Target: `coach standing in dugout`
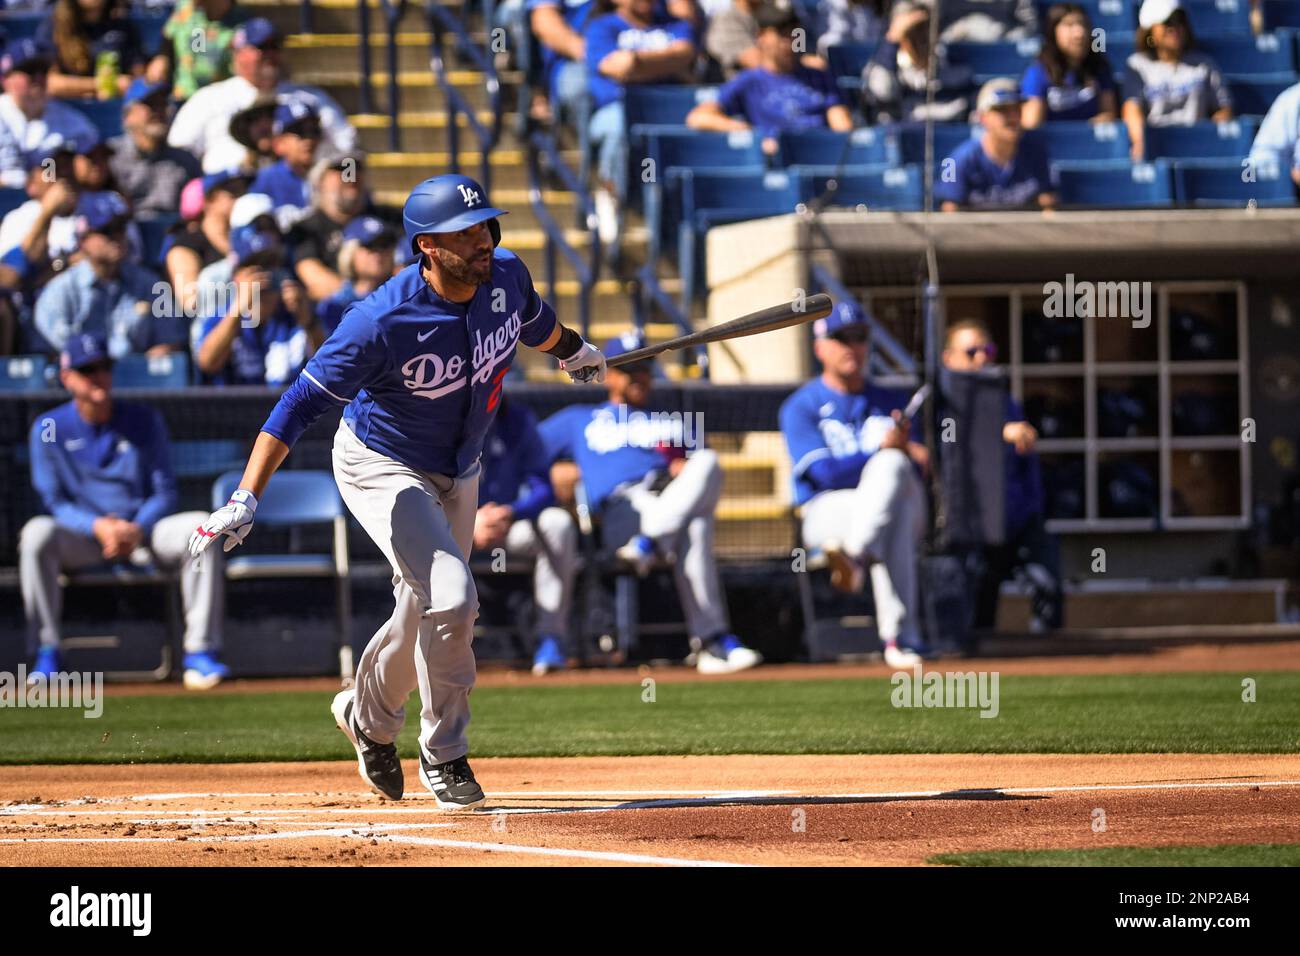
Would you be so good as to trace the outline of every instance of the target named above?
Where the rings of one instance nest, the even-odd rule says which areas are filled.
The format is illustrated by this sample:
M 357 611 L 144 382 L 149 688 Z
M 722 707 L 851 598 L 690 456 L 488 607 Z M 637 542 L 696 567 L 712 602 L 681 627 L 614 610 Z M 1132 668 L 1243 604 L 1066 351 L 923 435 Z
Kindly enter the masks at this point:
M 839 590 L 857 594 L 863 589 L 869 567 L 879 633 L 887 665 L 898 668 L 913 667 L 927 650 L 919 628 L 917 588 L 917 554 L 928 523 L 926 492 L 918 474 L 929 470 L 928 448 L 910 439 L 910 423 L 901 417 L 908 400 L 905 394 L 876 387 L 866 380 L 869 332 L 865 314 L 856 302 L 839 302 L 829 317 L 814 322 L 815 353 L 823 368 L 822 375 L 798 389 L 781 405 L 780 423 L 794 466 L 795 503 L 800 509 L 803 542 L 808 548 L 822 551 L 830 565 L 832 584 Z
M 703 643 L 696 666 L 701 673 L 720 674 L 743 670 L 761 663 L 761 655 L 741 643 L 729 630 L 728 615 L 714 555 L 715 512 L 721 496 L 723 476 L 717 453 L 699 446 L 686 455 L 687 433 L 681 417 L 652 412 L 651 386 L 654 364 L 652 359 L 609 369 L 606 379 L 608 401 L 599 405 L 570 405 L 551 416 L 540 427 L 550 461 L 568 457 L 578 465 L 591 512 L 601 514 L 602 538 L 607 547 L 619 546 L 615 555 L 645 577 L 658 559 L 672 558 L 675 582 L 690 635 Z M 612 358 L 645 345 L 638 334 L 630 332 L 605 344 L 606 355 Z
M 393 566 L 395 610 L 367 645 L 357 670 L 355 688 L 338 693 L 331 708 L 336 721 L 356 750 L 362 780 L 392 800 L 404 796 L 403 773 L 394 742 L 405 720 L 405 701 L 418 687 L 422 705 L 419 741 L 420 777 L 442 810 L 469 810 L 486 801 L 467 760 L 468 696 L 476 680 L 472 643 L 478 600 L 469 564 L 478 499 L 481 451 L 500 401 L 502 383 L 520 343 L 555 355 L 574 381 L 603 381 L 606 363 L 601 353 L 561 323 L 535 290 L 529 272 L 518 256 L 498 246 L 500 209 L 492 207 L 482 186 L 468 177 L 450 174 L 426 179 L 408 196 L 403 213 L 407 248 L 418 258 L 378 289 L 346 311 L 340 324 L 277 403 L 257 439 L 237 491 L 192 534 L 191 552 L 199 556 L 221 535 L 227 551 L 241 543 L 251 529 L 259 497 L 304 430 L 330 408 L 345 406 L 333 448 L 334 471 L 344 502 Z
M 32 482 L 49 514 L 30 518 L 20 534 L 20 578 L 26 618 L 40 645 L 31 676 L 60 672 L 59 650 L 62 597 L 59 573 L 110 563 L 158 562 L 170 568 L 179 565 L 185 621 L 183 679 L 188 689 L 209 689 L 228 673 L 217 657 L 221 642 L 224 567 L 220 556 L 199 566 L 186 551 L 193 525 L 206 517 L 200 512 L 173 513 L 178 502 L 167 434 L 161 415 L 147 406 L 112 399 L 112 362 L 105 339 L 88 334 L 71 336 L 62 353 L 60 378 L 73 399 L 41 415 L 32 425 L 30 436 Z

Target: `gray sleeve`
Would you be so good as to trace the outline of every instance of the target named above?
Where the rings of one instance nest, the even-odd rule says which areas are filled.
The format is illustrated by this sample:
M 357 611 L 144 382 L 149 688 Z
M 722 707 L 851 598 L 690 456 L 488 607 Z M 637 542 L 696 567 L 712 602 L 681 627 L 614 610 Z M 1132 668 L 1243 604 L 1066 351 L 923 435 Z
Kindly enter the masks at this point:
M 754 45 L 755 37 L 749 30 L 745 18 L 731 8 L 711 20 L 707 29 L 705 44 L 707 52 L 712 56 L 725 68 L 729 70 L 736 68 L 739 55 Z

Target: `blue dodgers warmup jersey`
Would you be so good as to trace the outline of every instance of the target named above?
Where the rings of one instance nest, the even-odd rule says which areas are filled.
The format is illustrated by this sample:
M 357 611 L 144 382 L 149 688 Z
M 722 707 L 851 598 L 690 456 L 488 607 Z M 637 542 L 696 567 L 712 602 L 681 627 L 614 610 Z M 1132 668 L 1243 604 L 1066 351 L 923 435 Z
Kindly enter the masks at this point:
M 761 69 L 745 70 L 720 88 L 717 103 L 728 115 L 744 117 L 761 135 L 774 135 L 779 132 L 827 128 L 826 112 L 833 106 L 843 104 L 843 99 L 829 72 L 797 66 L 792 74 L 786 75 L 770 73 Z
M 1022 139 L 1015 157 L 1008 167 L 1000 167 L 985 154 L 979 139 L 972 139 L 961 144 L 952 155 L 952 180 L 947 179 L 947 168 L 934 185 L 935 202 L 951 201 L 969 208 L 1008 208 L 1036 206 L 1038 194 L 1053 192 L 1046 153 L 1041 145 L 1032 139 Z
M 536 293 L 526 266 L 511 251 L 495 249 L 491 281 L 480 286 L 469 303 L 455 304 L 436 294 L 421 275 L 419 263 L 412 263 L 366 298 L 350 306 L 337 327 L 276 405 L 262 430 L 292 445 L 308 426 L 332 405 L 347 405 L 342 416 L 357 437 L 372 450 L 420 471 L 462 475 L 477 461 L 500 398 L 502 382 L 520 342 L 533 347 L 545 341 L 556 327 L 555 313 Z
M 780 411 L 780 423 L 794 466 L 794 487 L 796 504 L 803 504 L 819 492 L 856 486 L 865 461 L 879 449 L 882 438 L 893 426 L 892 411 L 905 409 L 909 397 L 901 392 L 876 387 L 868 383 L 861 392 L 849 395 L 834 391 L 819 378 L 807 383 L 794 392 L 783 404 Z M 862 465 L 842 471 L 834 486 L 818 488 L 806 475 L 810 466 L 828 459 L 843 460 L 860 459 Z

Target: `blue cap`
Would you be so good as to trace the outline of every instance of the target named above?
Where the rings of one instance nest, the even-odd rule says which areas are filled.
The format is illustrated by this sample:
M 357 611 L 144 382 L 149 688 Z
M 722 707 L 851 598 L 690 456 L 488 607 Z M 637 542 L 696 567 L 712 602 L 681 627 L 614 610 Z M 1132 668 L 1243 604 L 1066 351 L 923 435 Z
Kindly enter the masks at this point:
M 824 318 L 816 320 L 813 324 L 814 337 L 820 339 L 830 337 L 845 328 L 860 325 L 865 326 L 868 320 L 866 311 L 855 301 L 840 301 L 834 307 L 830 315 Z
M 201 181 L 204 197 L 208 196 L 212 191 L 234 180 L 242 179 L 248 180 L 249 176 L 238 168 L 231 168 L 203 176 Z
M 76 237 L 81 238 L 90 233 L 101 231 L 118 220 L 126 220 L 130 214 L 130 210 L 126 202 L 118 193 L 104 191 L 83 193 L 78 200 L 76 212 Z
M 151 82 L 143 77 L 136 77 L 129 86 L 123 98 L 123 108 L 137 102 L 151 98 L 161 92 L 170 91 L 171 85 L 166 82 Z
M 279 237 L 254 225 L 248 225 L 234 230 L 230 237 L 230 249 L 235 258 L 235 267 L 239 268 L 255 256 L 264 252 L 277 250 L 279 246 Z
M 363 245 L 369 245 L 377 242 L 382 239 L 385 245 L 396 245 L 397 239 L 396 231 L 381 219 L 373 216 L 360 216 L 349 221 L 342 231 L 342 237 L 344 241 L 356 241 Z
M 248 46 L 262 47 L 273 42 L 278 43 L 281 38 L 279 31 L 269 19 L 262 17 L 255 17 L 250 19 L 237 28 L 232 37 L 232 48 L 238 50 Z
M 22 37 L 10 40 L 6 45 L 0 59 L 0 75 L 6 75 L 15 71 L 26 71 L 35 66 L 40 66 L 48 69 L 53 59 L 49 47 L 30 37 Z
M 630 329 L 606 342 L 602 350 L 604 355 L 608 359 L 616 357 L 643 347 L 647 344 L 643 334 L 635 329 Z
M 64 369 L 77 369 L 110 358 L 106 340 L 99 335 L 88 333 L 78 333 L 69 337 L 60 356 L 60 367 Z
M 70 140 L 57 139 L 30 152 L 26 155 L 26 166 L 29 171 L 42 167 L 48 160 L 52 160 L 61 155 L 74 156 L 80 151 L 77 143 Z
M 312 105 L 300 100 L 288 100 L 277 105 L 274 115 L 272 135 L 279 135 L 291 131 L 294 126 L 314 120 L 319 126 L 319 113 Z

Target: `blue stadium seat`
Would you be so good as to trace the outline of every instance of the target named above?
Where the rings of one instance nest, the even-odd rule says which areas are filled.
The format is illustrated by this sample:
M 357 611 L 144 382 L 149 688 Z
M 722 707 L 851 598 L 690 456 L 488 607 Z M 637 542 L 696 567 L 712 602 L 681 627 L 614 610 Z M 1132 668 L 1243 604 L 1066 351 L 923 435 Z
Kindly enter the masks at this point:
M 805 202 L 811 202 L 826 193 L 829 188 L 828 181 L 833 177 L 838 186 L 829 200 L 828 206 L 851 207 L 863 205 L 870 211 L 920 211 L 924 203 L 924 190 L 922 166 L 917 164 L 902 166 L 860 166 L 843 168 L 798 166 L 789 168 L 790 173 L 799 177 L 801 193 Z
M 1240 159 L 1248 155 L 1259 124 L 1254 119 L 1244 118 L 1221 123 L 1207 121 L 1190 126 L 1148 127 L 1145 141 L 1147 159 L 1182 159 L 1234 157 Z
M 1263 14 L 1264 26 L 1266 30 L 1275 30 L 1281 28 L 1295 28 L 1300 29 L 1300 4 L 1293 0 L 1263 0 Z
M 130 17 L 137 29 L 142 52 L 149 58 L 158 53 L 162 40 L 162 29 L 171 14 L 170 8 L 161 10 L 139 11 L 133 12 Z
M 38 29 L 48 13 L 19 13 L 15 14 L 6 14 L 0 18 L 0 28 L 5 36 L 10 39 L 30 38 L 35 36 Z
M 952 43 L 946 47 L 950 64 L 970 67 L 977 83 L 982 83 L 988 79 L 1002 76 L 1019 77 L 1038 55 L 1040 44 L 1039 38 L 1029 38 L 1018 41 L 1000 41 L 985 43 L 964 42 Z
M 1220 36 L 1198 38 L 1198 45 L 1203 52 L 1212 57 L 1223 74 L 1246 75 L 1288 74 L 1295 72 L 1296 64 L 1294 37 L 1290 32 L 1264 34 L 1256 37 Z
M 157 389 L 180 388 L 188 386 L 191 380 L 189 356 L 182 351 L 159 356 L 133 355 L 126 356 L 114 363 L 113 377 L 115 386 L 119 388 L 146 388 Z
M 25 392 L 38 391 L 56 387 L 54 366 L 42 355 L 21 355 L 0 358 L 0 392 Z
M 1122 82 L 1128 60 L 1136 51 L 1136 42 L 1134 33 L 1108 33 L 1105 38 L 1106 42 L 1105 54 L 1111 65 L 1117 82 Z M 1117 93 L 1122 97 L 1122 87 Z
M 1093 29 L 1099 28 L 1109 33 L 1133 33 L 1137 27 L 1137 3 L 1133 0 L 1076 0 L 1085 8 Z M 1046 14 L 1051 7 L 1057 4 L 1060 0 L 1035 0 L 1041 20 L 1045 22 Z
M 0 218 L 27 201 L 28 197 L 24 188 L 0 188 Z
M 1130 154 L 1130 142 L 1126 126 L 1119 122 L 1094 124 L 1084 121 L 1048 122 L 1040 127 L 1025 132 L 1026 138 L 1042 142 L 1050 161 L 1126 160 Z
M 1056 183 L 1060 205 L 1093 208 L 1117 208 L 1170 207 L 1173 201 L 1172 171 L 1169 162 L 1158 160 L 1150 163 L 1131 164 L 1127 162 L 1064 163 L 1052 164 Z
M 213 440 L 184 440 L 171 442 L 173 472 L 177 478 L 212 478 L 224 472 L 242 468 L 247 457 L 248 443 L 238 439 L 217 439 Z
M 63 101 L 85 114 L 99 132 L 101 137 L 105 139 L 117 136 L 122 133 L 122 99 L 97 100 L 89 99 L 70 99 Z
M 1266 77 L 1243 77 L 1227 76 L 1227 80 L 1230 88 L 1235 114 L 1239 116 L 1264 116 L 1275 99 L 1285 90 L 1296 83 L 1295 76 L 1283 77 L 1274 76 Z
M 896 162 L 896 148 L 889 138 L 875 129 L 861 128 L 848 133 L 836 132 L 828 129 L 808 130 L 795 133 L 783 133 L 779 138 L 781 165 L 865 165 L 892 164 Z
M 1182 161 L 1175 164 L 1174 172 L 1177 196 L 1180 203 L 1197 207 L 1246 207 L 1252 200 L 1257 206 L 1288 207 L 1296 205 L 1295 188 L 1288 172 L 1274 164 L 1258 165 L 1252 170 L 1254 181 L 1243 181 L 1246 170 L 1242 159 L 1225 160 Z
M 909 123 L 895 126 L 892 131 L 897 140 L 899 160 L 903 164 L 925 163 L 925 124 Z M 937 165 L 944 158 L 951 155 L 955 149 L 967 140 L 978 134 L 979 127 L 961 123 L 934 124 L 934 158 Z
M 1199 41 L 1213 36 L 1236 35 L 1249 37 L 1252 33 L 1249 18 L 1249 0 L 1181 0 L 1181 5 L 1186 10 L 1193 32 Z
M 625 122 L 629 130 L 635 134 L 635 126 L 642 124 L 671 125 L 684 124 L 686 116 L 698 103 L 716 99 L 717 88 L 709 86 L 653 85 L 629 84 L 624 89 Z
M 833 45 L 827 48 L 826 54 L 830 72 L 838 79 L 852 79 L 856 85 L 861 82 L 861 73 L 876 51 L 878 44 L 869 42 L 853 42 Z

